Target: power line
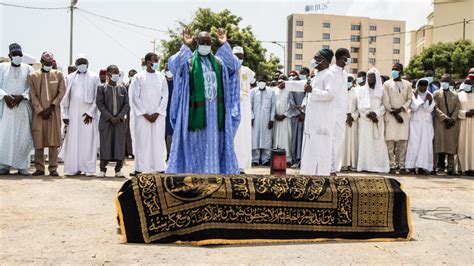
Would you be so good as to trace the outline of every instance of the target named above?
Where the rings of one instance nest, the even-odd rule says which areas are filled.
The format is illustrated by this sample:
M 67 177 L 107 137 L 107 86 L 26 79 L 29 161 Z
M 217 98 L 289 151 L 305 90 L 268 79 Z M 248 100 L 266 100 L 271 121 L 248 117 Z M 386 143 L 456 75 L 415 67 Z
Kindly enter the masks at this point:
M 140 56 L 136 54 L 131 50 L 104 30 L 102 29 L 101 28 L 86 17 L 82 15 L 80 16 L 83 18 L 93 26 L 103 33 L 108 37 L 115 42 L 120 46 L 129 52 L 129 53 L 138 58 L 140 58 Z
M 374 37 L 378 38 L 379 37 L 384 37 L 398 35 L 402 35 L 402 34 L 415 32 L 418 30 L 410 30 L 412 31 L 397 32 L 384 34 L 376 35 L 372 35 L 358 38 L 361 39 L 368 39 Z M 296 43 L 296 42 L 300 43 L 309 42 L 330 42 L 345 41 L 349 41 L 353 39 L 349 38 L 339 38 L 341 39 L 317 40 L 303 40 L 299 41 L 297 40 L 292 42 Z M 441 25 L 434 27 L 429 28 L 428 30 L 433 29 L 447 27 L 459 24 L 462 24 L 466 22 L 462 21 L 458 21 L 460 22 L 456 22 L 448 24 Z M 262 43 L 288 43 L 288 41 L 271 41 L 263 40 Z M 471 19 L 467 20 L 465 21 L 467 22 L 474 21 Z
M 70 7 L 36 7 L 28 6 L 13 4 L 4 3 L 0 3 L 0 5 L 10 7 L 14 7 L 26 9 L 41 10 L 65 10 L 69 8 Z
M 75 8 L 75 9 L 88 14 L 95 16 L 100 17 L 104 19 L 127 25 L 139 28 L 165 33 L 169 33 L 168 31 L 140 25 L 133 23 L 123 21 L 108 17 L 95 13 L 85 10 L 81 8 Z

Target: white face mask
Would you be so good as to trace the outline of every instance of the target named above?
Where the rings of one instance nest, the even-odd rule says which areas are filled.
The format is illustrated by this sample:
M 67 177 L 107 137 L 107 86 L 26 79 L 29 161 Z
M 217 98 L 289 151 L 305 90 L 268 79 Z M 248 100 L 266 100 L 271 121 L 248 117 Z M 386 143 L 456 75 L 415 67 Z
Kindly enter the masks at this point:
M 310 67 L 314 69 L 320 64 L 313 58 L 314 59 L 311 59 L 310 63 Z
M 299 75 L 300 80 L 307 80 L 307 76 L 305 75 Z
M 360 84 L 364 82 L 364 78 L 362 77 L 358 77 L 357 79 L 357 83 Z
M 264 89 L 266 86 L 266 82 L 258 82 L 257 85 L 259 89 Z
M 198 53 L 203 56 L 207 56 L 211 51 L 211 46 L 209 45 L 198 45 Z
M 174 75 L 170 72 L 172 71 L 165 71 L 165 74 L 167 78 L 172 78 L 173 76 Z
M 238 60 L 240 64 L 241 66 L 243 62 L 243 59 L 238 59 Z
M 118 74 L 112 74 L 110 78 L 111 80 L 115 82 L 119 81 L 120 77 L 120 75 Z
M 449 83 L 447 82 L 441 82 L 440 85 L 441 89 L 446 90 L 450 89 L 449 88 Z
M 347 83 L 347 87 L 348 89 L 352 87 L 353 83 L 348 81 Z
M 153 63 L 152 65 L 152 69 L 155 71 L 159 69 L 159 63 Z
M 86 64 L 80 64 L 82 65 L 78 65 L 77 68 L 80 73 L 85 73 L 87 71 L 88 67 L 88 65 Z
M 430 84 L 433 80 L 433 77 L 425 77 L 425 79 L 427 79 Z
M 451 85 L 448 87 L 450 91 L 454 91 L 454 86 Z
M 292 81 L 293 80 L 296 78 L 294 76 L 290 76 L 289 78 L 288 76 L 288 80 Z
M 45 66 L 45 64 L 42 68 L 45 72 L 49 72 L 52 68 L 52 66 Z
M 12 63 L 16 65 L 20 65 L 22 62 L 22 56 L 13 56 L 12 59 Z

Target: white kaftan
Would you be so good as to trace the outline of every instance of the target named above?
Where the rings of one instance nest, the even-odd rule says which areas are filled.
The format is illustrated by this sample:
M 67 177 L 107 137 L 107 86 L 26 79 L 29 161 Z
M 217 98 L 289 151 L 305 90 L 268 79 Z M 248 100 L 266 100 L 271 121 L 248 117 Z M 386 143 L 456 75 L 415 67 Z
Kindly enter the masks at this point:
M 275 88 L 274 92 L 276 97 L 275 114 L 278 115 L 284 115 L 287 117 L 281 121 L 277 121 L 275 118 L 273 133 L 273 149 L 284 149 L 286 152 L 286 158 L 288 163 L 292 161 L 290 149 L 291 141 L 291 120 L 289 98 L 290 93 L 288 90 L 284 89 Z
M 460 91 L 458 95 L 461 106 L 458 116 L 460 123 L 459 143 L 458 148 L 458 156 L 460 164 L 461 169 L 463 172 L 470 171 L 474 171 L 474 116 L 469 117 L 465 116 L 467 111 L 474 110 L 474 92 L 468 93 L 464 91 Z
M 168 85 L 165 76 L 159 72 L 150 73 L 144 70 L 135 75 L 130 86 L 132 94 L 131 98 L 133 103 L 134 127 L 134 141 L 135 169 L 136 171 L 149 173 L 154 172 L 163 172 L 166 168 L 166 158 L 167 154 L 165 138 L 166 114 L 168 99 Z M 159 113 L 158 119 L 153 124 L 142 115 L 147 114 L 151 115 L 155 113 Z
M 344 151 L 342 163 L 342 167 L 347 168 L 345 167 L 357 168 L 358 148 L 358 138 L 359 116 L 359 112 L 357 108 L 357 100 L 358 92 L 360 89 L 359 85 L 356 87 L 352 87 L 349 91 L 349 98 L 348 103 L 349 107 L 349 111 L 353 120 L 351 128 L 346 124 L 344 147 Z

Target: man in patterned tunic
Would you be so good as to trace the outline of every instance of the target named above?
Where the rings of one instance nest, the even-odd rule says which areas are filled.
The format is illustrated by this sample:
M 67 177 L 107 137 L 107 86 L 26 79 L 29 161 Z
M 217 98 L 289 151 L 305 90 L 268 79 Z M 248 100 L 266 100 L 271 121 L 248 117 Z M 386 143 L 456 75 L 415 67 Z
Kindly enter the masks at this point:
M 29 88 L 27 79 L 29 74 L 34 71 L 31 66 L 22 63 L 23 54 L 20 44 L 14 43 L 9 46 L 9 56 L 12 63 L 4 63 L 0 65 L 0 160 L 0 174 L 4 175 L 9 173 L 12 167 L 18 169 L 18 174 L 23 175 L 29 175 L 28 171 L 29 161 L 29 154 L 33 147 L 33 142 L 31 132 L 31 120 L 32 116 L 31 111 Z

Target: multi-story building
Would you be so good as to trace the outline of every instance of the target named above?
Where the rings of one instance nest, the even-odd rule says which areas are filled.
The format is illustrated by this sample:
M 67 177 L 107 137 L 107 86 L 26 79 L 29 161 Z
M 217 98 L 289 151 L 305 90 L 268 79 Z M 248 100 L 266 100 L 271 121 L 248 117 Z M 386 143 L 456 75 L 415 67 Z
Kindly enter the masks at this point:
M 391 70 L 392 64 L 397 62 L 404 63 L 405 45 L 405 21 L 372 19 L 367 17 L 360 17 L 317 14 L 293 14 L 288 17 L 288 24 L 287 55 L 286 64 L 288 69 L 299 69 L 304 66 L 308 66 L 315 53 L 322 48 L 331 48 L 334 52 L 339 48 L 347 48 L 350 52 L 352 57 L 345 69 L 350 73 L 356 73 L 359 71 L 366 71 L 374 66 L 383 74 L 388 74 Z
M 451 42 L 465 38 L 474 42 L 474 0 L 433 0 L 433 12 L 430 13 L 427 18 L 427 24 L 421 27 L 415 32 L 411 32 L 410 45 L 410 58 L 414 57 L 433 44 L 441 42 Z

